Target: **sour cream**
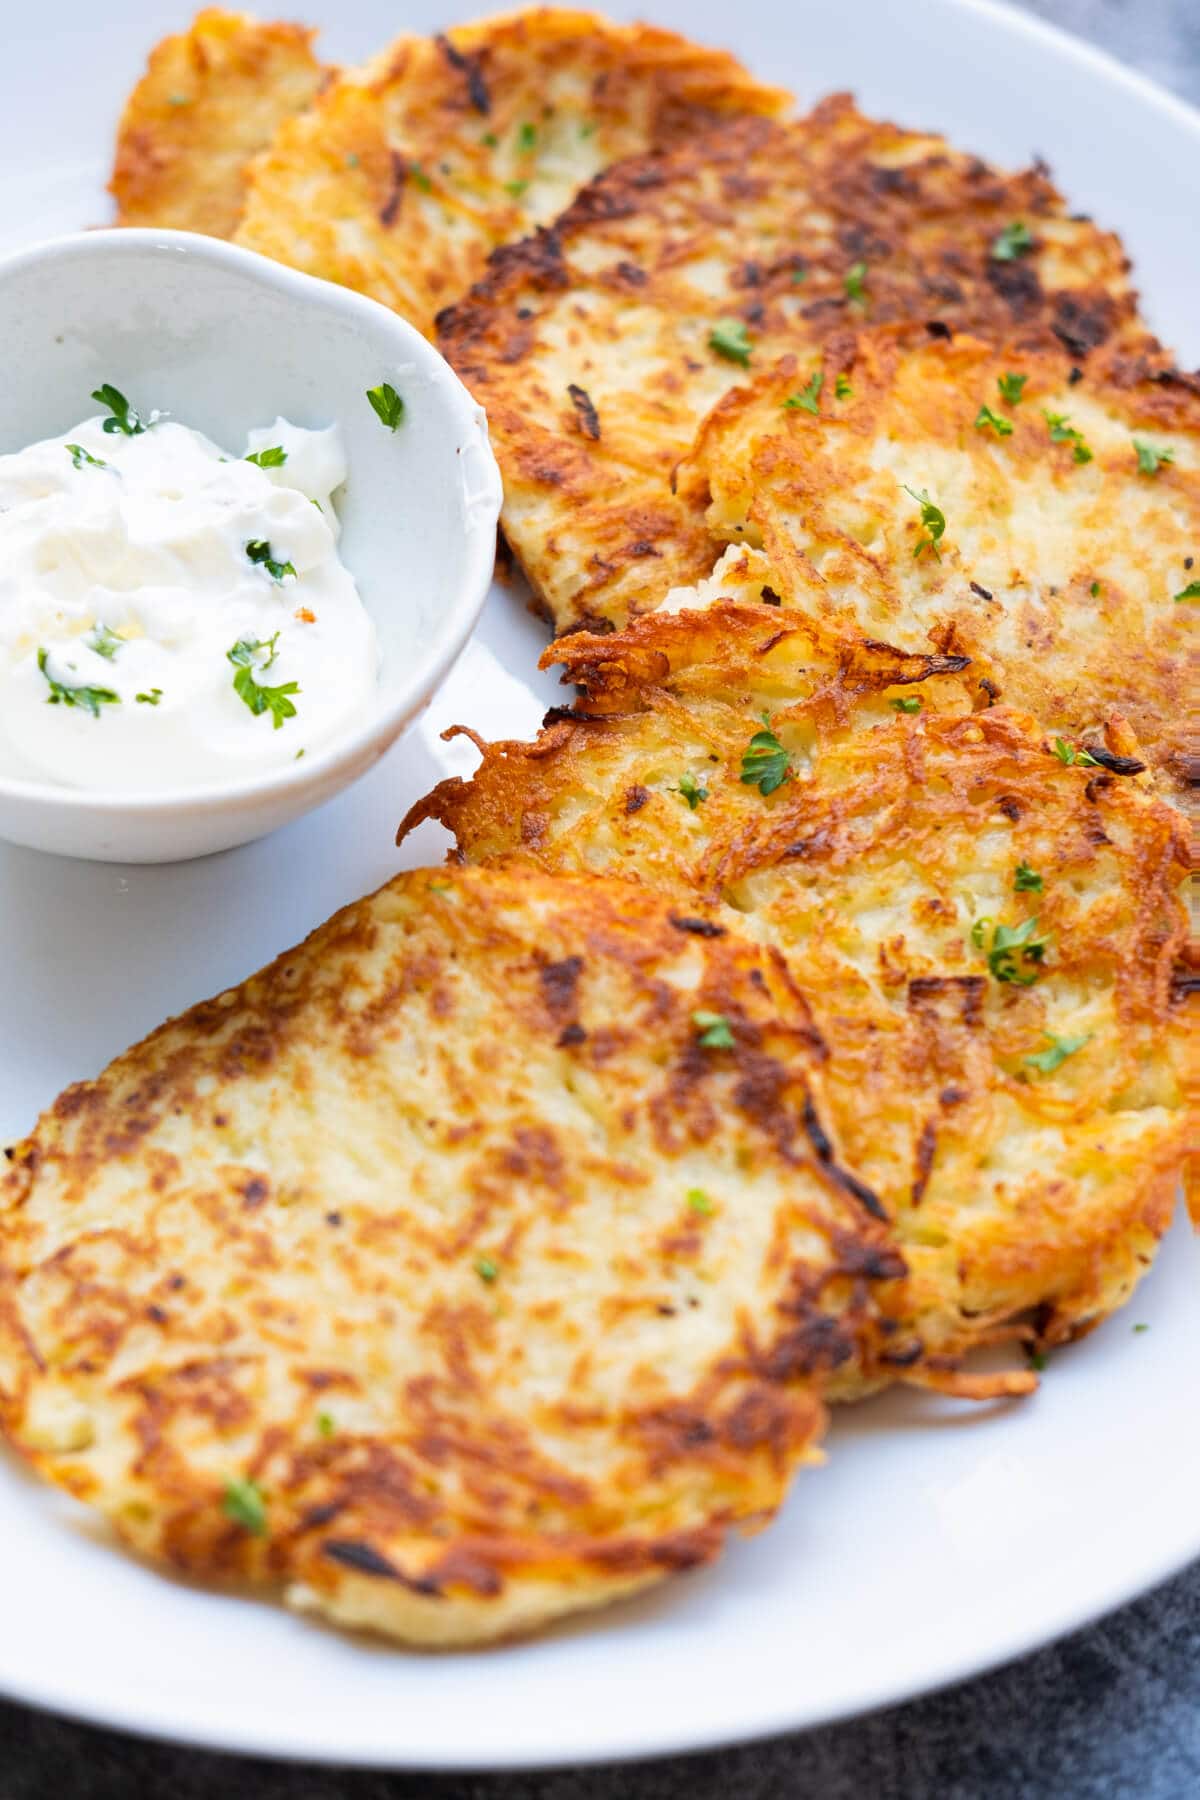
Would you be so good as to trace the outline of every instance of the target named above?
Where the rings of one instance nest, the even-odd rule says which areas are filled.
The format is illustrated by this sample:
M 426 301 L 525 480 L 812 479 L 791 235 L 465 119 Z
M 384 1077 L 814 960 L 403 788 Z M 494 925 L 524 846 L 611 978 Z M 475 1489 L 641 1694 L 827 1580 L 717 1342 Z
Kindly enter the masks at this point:
M 225 785 L 284 766 L 336 739 L 371 703 L 379 673 L 375 630 L 337 549 L 339 523 L 331 498 L 347 477 L 338 427 L 309 431 L 282 420 L 249 434 L 246 456 L 235 457 L 181 423 L 161 418 L 128 436 L 97 415 L 63 435 L 0 458 L 0 767 L 5 773 L 93 790 L 160 793 Z

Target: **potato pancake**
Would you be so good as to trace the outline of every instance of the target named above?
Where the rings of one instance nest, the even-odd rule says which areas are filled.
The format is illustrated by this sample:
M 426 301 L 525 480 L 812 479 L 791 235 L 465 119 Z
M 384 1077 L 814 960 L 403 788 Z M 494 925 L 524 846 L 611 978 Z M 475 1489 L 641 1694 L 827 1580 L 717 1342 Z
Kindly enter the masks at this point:
M 540 604 L 560 632 L 590 623 L 620 623 L 669 585 L 698 581 L 712 566 L 712 550 L 697 506 L 671 494 L 671 475 L 708 410 L 734 385 L 789 350 L 816 344 L 844 326 L 915 319 L 938 331 L 970 329 L 998 341 L 1061 342 L 1079 359 L 1107 339 L 1142 340 L 1120 241 L 1069 212 L 1041 167 L 1009 176 L 949 147 L 943 139 L 866 119 L 845 95 L 831 97 L 798 123 L 735 120 L 674 151 L 613 168 L 584 191 L 550 231 L 498 253 L 484 282 L 440 321 L 440 345 L 486 409 L 505 484 L 504 530 Z
M 535 7 L 456 28 L 434 38 L 403 36 L 360 71 L 344 73 L 307 115 L 289 121 L 250 172 L 246 210 L 236 241 L 296 267 L 356 289 L 392 307 L 431 336 L 435 313 L 481 277 L 491 249 L 552 220 L 596 173 L 614 161 L 656 147 L 702 138 L 730 112 L 777 115 L 791 108 L 790 94 L 754 81 L 733 57 L 645 25 L 622 26 L 587 12 Z
M 186 32 L 166 38 L 151 51 L 146 72 L 131 94 L 120 119 L 110 191 L 118 204 L 118 225 L 191 230 L 219 237 L 231 237 L 242 214 L 247 162 L 270 142 L 280 124 L 309 105 L 330 74 L 312 52 L 314 32 L 295 24 L 262 22 L 250 16 L 212 8 L 200 12 Z
M 828 625 L 915 649 L 967 654 L 973 679 L 989 680 L 993 696 L 1033 713 L 1052 731 L 1097 737 L 1106 721 L 1122 715 L 1148 757 L 1180 791 L 1197 768 L 1195 619 L 1200 579 L 1200 388 L 1190 377 L 1164 381 L 1123 359 L 1092 358 L 1082 370 L 1062 353 L 995 350 L 971 338 L 915 342 L 885 331 L 840 341 L 812 360 L 791 358 L 718 404 L 680 485 L 696 479 L 711 498 L 707 521 L 715 536 L 765 547 L 779 599 Z
M 884 647 L 822 647 L 807 621 L 770 605 L 713 597 L 708 606 L 642 616 L 620 635 L 571 635 L 548 652 L 587 693 L 575 711 L 553 718 L 534 744 L 492 744 L 472 782 L 445 781 L 404 823 L 434 816 L 454 831 L 462 859 L 522 858 L 548 871 L 620 871 L 688 906 L 699 905 L 784 953 L 827 1051 L 828 1127 L 842 1157 L 881 1199 L 912 1272 L 906 1314 L 926 1381 L 938 1363 L 1023 1322 L 1040 1350 L 1080 1334 L 1128 1298 L 1171 1218 L 1190 1121 L 1172 978 L 1187 932 L 1180 891 L 1187 863 L 1181 816 L 1149 792 L 1149 779 L 1063 762 L 1033 719 L 1004 705 L 969 713 L 955 658 L 906 658 Z M 745 594 L 763 580 L 763 558 L 732 552 L 721 587 Z M 860 1388 L 859 1370 L 847 1370 L 838 1394 Z
M 816 1448 L 829 1373 L 899 1343 L 886 1303 L 904 1269 L 872 1197 L 827 1138 L 826 1057 L 782 959 L 633 884 L 529 871 L 421 871 L 399 877 L 243 984 L 165 1025 L 94 1080 L 69 1088 L 10 1158 L 0 1189 L 0 1425 L 39 1472 L 104 1513 L 128 1543 L 173 1569 L 284 1589 L 291 1603 L 416 1644 L 461 1645 L 519 1632 L 713 1559 L 730 1527 L 763 1524 Z

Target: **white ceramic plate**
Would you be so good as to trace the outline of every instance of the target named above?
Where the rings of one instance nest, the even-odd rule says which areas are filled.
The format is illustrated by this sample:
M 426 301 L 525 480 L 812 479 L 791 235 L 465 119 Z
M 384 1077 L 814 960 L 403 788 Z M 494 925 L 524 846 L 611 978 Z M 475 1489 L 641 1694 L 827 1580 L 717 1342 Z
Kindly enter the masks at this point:
M 107 1546 L 74 1509 L 0 1461 L 0 1690 L 95 1720 L 222 1747 L 338 1761 L 450 1768 L 579 1761 L 649 1754 L 796 1728 L 914 1694 L 1027 1650 L 1135 1594 L 1200 1554 L 1200 1434 L 1194 1428 L 1200 1352 L 1200 1249 L 1181 1224 L 1130 1310 L 1053 1361 L 1040 1395 L 1018 1408 L 975 1409 L 898 1393 L 839 1416 L 826 1469 L 803 1477 L 778 1523 L 709 1571 L 529 1645 L 456 1658 L 412 1656 L 336 1636 L 266 1604 L 221 1597 L 169 1581 Z M 358 787 L 262 843 L 193 865 L 120 870 L 0 848 L 0 1139 L 18 1133 L 67 1080 L 90 1072 L 169 1013 L 236 980 L 402 864 L 440 857 L 440 833 L 425 826 L 400 857 L 391 846 L 393 826 L 409 802 L 445 772 L 471 766 L 470 749 L 438 743 L 439 728 L 463 717 L 493 736 L 531 731 L 554 690 L 531 674 L 543 635 L 511 593 L 495 590 L 479 633 L 428 715 Z M 964 0 L 739 0 L 654 0 L 655 18 L 720 42 L 736 28 L 743 56 L 808 99 L 839 85 L 906 123 L 940 126 L 985 155 L 1015 164 L 1041 151 L 1077 205 L 1125 233 L 1157 329 L 1196 361 L 1194 218 L 1200 209 L 1200 118 L 1103 58 L 1013 14 Z M 102 183 L 113 113 L 153 36 L 184 21 L 185 8 L 132 0 L 61 0 L 6 20 L 0 106 L 0 239 L 16 242 L 105 218 Z M 342 0 L 326 46 L 332 56 L 361 56 L 398 26 L 397 12 L 380 0 Z M 405 24 L 424 28 L 444 16 L 425 4 L 403 9 Z

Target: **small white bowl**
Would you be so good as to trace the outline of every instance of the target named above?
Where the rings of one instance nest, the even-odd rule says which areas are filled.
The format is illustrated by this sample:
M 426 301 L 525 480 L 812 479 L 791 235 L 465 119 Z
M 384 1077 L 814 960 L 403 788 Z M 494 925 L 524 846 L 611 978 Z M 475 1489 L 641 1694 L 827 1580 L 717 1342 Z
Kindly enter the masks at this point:
M 95 409 L 90 392 L 105 381 L 228 446 L 280 415 L 302 426 L 341 425 L 350 475 L 339 502 L 340 552 L 378 629 L 382 665 L 375 702 L 344 738 L 281 772 L 178 794 L 104 793 L 0 776 L 0 836 L 37 849 L 101 861 L 158 862 L 195 857 L 254 839 L 327 800 L 368 769 L 426 706 L 467 641 L 482 609 L 492 573 L 501 485 L 482 413 L 447 364 L 414 328 L 380 304 L 213 239 L 169 231 L 123 230 L 61 237 L 0 260 L 0 336 L 8 373 L 0 430 L 0 453 L 64 432 Z M 405 400 L 405 420 L 394 433 L 379 423 L 364 394 L 389 380 Z

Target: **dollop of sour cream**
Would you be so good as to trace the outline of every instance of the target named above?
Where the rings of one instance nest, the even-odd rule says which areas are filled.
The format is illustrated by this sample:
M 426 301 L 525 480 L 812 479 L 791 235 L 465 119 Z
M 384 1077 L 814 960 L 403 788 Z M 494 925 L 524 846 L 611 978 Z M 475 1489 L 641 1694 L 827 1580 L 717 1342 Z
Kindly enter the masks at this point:
M 246 455 L 232 456 L 198 432 L 165 417 L 144 423 L 128 411 L 124 427 L 98 414 L 65 434 L 0 458 L 0 769 L 11 775 L 118 793 L 180 791 L 224 785 L 286 765 L 336 739 L 369 705 L 377 682 L 378 651 L 374 627 L 337 549 L 339 523 L 332 498 L 347 477 L 339 429 L 307 430 L 281 420 L 249 433 Z

